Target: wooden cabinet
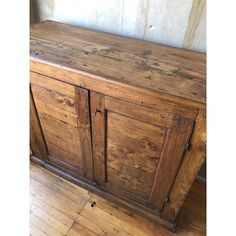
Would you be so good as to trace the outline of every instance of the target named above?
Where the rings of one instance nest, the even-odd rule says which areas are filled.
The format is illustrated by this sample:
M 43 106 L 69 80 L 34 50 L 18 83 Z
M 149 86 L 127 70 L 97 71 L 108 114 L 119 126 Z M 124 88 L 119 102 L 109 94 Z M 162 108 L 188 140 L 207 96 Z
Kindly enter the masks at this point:
M 158 222 L 169 229 L 174 229 L 176 217 L 191 186 L 205 158 L 205 54 L 145 42 L 79 28 L 50 21 L 32 25 L 31 30 L 30 78 L 31 96 L 30 104 L 31 114 L 31 148 L 33 152 L 31 159 L 51 170 L 80 185 L 149 218 Z

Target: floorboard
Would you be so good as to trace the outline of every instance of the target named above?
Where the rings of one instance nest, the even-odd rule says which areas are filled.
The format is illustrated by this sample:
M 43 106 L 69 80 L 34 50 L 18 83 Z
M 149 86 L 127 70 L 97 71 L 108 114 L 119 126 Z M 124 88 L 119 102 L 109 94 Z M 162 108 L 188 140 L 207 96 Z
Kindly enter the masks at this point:
M 87 236 L 106 235 L 111 236 L 115 235 L 138 236 L 146 235 L 155 236 L 170 236 L 174 235 L 189 236 L 201 236 L 206 235 L 206 204 L 205 200 L 206 194 L 206 188 L 205 184 L 197 181 L 194 184 L 185 202 L 178 219 L 177 233 L 172 233 L 161 227 L 139 216 L 134 214 L 129 211 L 110 202 L 60 177 L 31 162 L 30 171 L 30 235 L 35 236 L 55 236 L 59 235 L 70 236 Z M 91 207 L 92 201 L 96 201 L 96 207 Z

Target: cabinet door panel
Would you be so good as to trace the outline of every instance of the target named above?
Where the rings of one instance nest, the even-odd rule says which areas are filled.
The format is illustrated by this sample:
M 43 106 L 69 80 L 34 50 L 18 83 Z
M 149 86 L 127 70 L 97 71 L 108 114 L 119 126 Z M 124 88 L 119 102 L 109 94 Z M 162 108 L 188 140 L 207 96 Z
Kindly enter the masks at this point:
M 35 73 L 33 76 L 33 83 L 31 86 L 33 96 L 47 147 L 48 153 L 46 160 L 77 176 L 81 176 L 93 181 L 93 167 L 91 143 L 90 129 L 89 105 L 88 96 L 88 91 L 77 87 L 60 82 L 44 76 L 40 76 L 36 79 Z M 65 94 L 63 91 L 63 86 L 65 86 Z
M 135 105 L 95 93 L 91 93 L 92 128 L 93 132 L 94 169 L 95 179 L 100 185 L 108 191 L 123 198 L 127 198 L 134 201 L 145 205 L 159 212 L 167 196 L 173 182 L 184 153 L 185 146 L 189 139 L 193 128 L 193 121 L 164 111 L 153 111 L 150 109 Z
M 141 195 L 138 193 L 142 190 L 142 198 L 147 201 L 151 192 L 156 170 L 159 160 L 165 135 L 165 130 L 143 122 L 123 116 L 119 114 L 108 111 L 107 116 L 107 182 L 115 185 L 121 189 L 128 191 L 134 195 L 134 198 Z
M 33 92 L 36 99 L 39 98 L 41 98 L 37 100 L 39 101 L 43 104 L 48 105 L 59 108 L 65 111 L 67 111 L 73 114 L 76 114 L 75 106 L 75 102 L 74 97 L 71 97 L 67 95 L 65 95 L 60 92 L 55 91 L 43 88 L 44 87 L 34 86 L 33 84 Z
M 49 104 L 46 104 L 41 101 L 41 97 L 36 94 L 34 94 L 34 90 L 35 86 L 32 86 L 32 90 L 35 98 L 35 102 L 37 107 L 38 112 L 42 114 L 46 114 L 61 121 L 74 126 L 77 127 L 77 115 L 62 109 Z

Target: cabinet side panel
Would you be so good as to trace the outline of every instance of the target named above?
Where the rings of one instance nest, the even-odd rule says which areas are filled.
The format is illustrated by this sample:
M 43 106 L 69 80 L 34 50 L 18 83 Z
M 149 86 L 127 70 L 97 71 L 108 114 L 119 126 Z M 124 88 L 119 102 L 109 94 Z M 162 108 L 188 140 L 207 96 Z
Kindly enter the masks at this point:
M 47 156 L 47 148 L 44 139 L 41 129 L 37 113 L 32 94 L 31 89 L 30 90 L 30 145 L 34 155 L 39 158 L 42 159 L 46 158 Z
M 152 207 L 159 211 L 161 210 L 172 185 L 184 154 L 186 144 L 189 140 L 193 129 L 194 121 L 183 117 L 176 116 L 175 122 L 173 127 L 168 130 L 165 143 L 162 152 L 159 165 L 157 169 L 156 175 L 152 191 L 150 198 L 150 200 Z
M 175 220 L 187 194 L 189 191 L 196 177 L 198 172 L 205 160 L 206 156 L 206 115 L 205 110 L 200 110 L 196 122 L 194 131 L 192 137 L 191 141 L 192 147 L 190 151 L 186 153 L 180 167 L 174 183 L 171 190 L 169 194 L 169 200 L 164 206 L 162 212 L 163 217 L 171 221 Z

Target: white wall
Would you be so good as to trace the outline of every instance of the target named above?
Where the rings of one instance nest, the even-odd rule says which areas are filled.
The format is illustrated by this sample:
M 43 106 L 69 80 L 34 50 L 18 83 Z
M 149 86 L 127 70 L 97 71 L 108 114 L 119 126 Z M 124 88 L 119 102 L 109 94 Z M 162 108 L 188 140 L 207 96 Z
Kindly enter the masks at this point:
M 200 51 L 206 51 L 206 17 L 205 0 L 34 0 L 34 7 L 39 21 L 50 19 L 76 25 L 99 30 L 128 36 L 173 46 L 187 48 Z

